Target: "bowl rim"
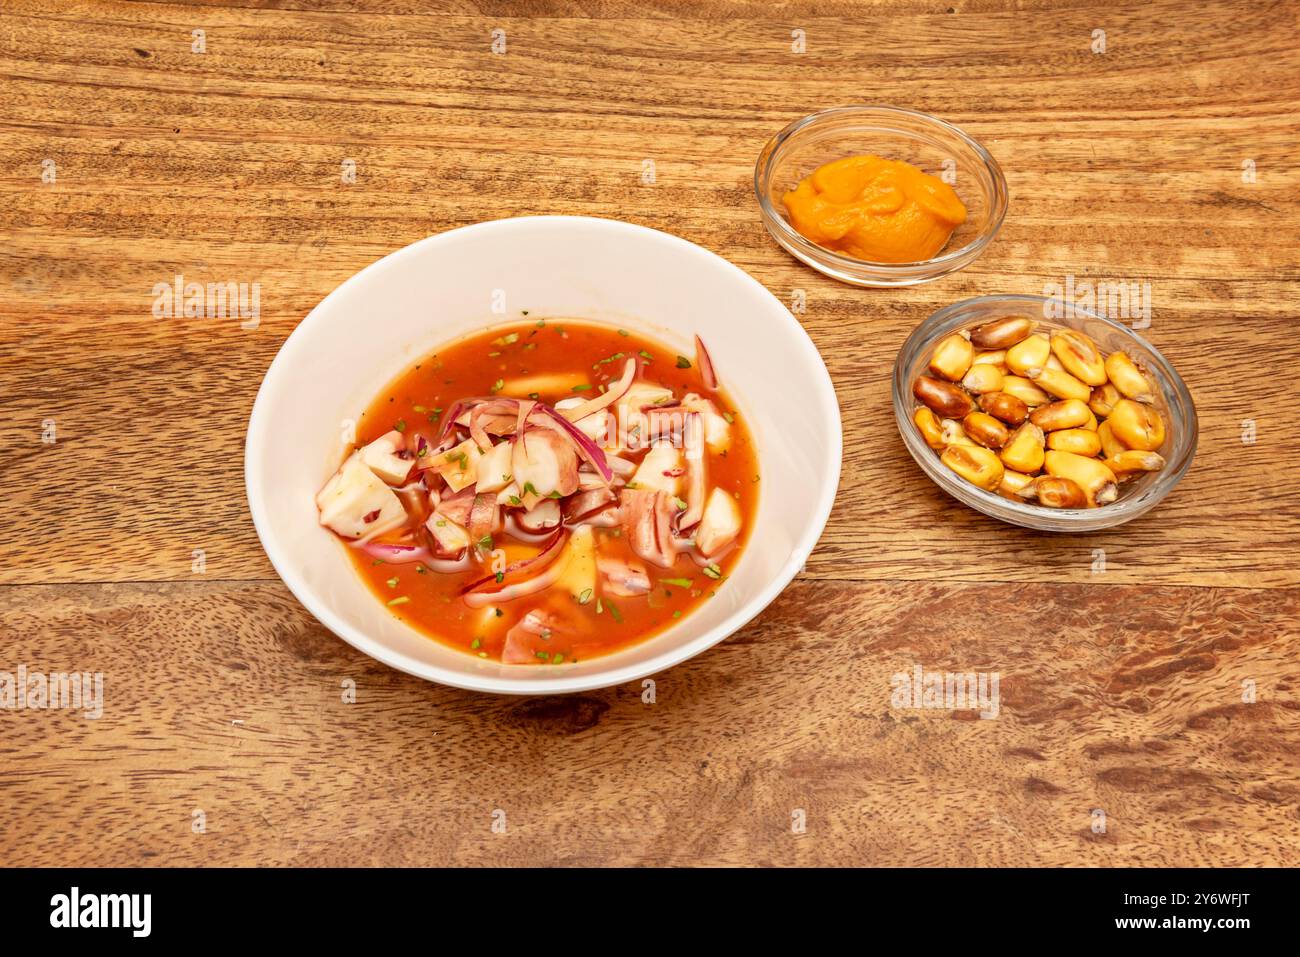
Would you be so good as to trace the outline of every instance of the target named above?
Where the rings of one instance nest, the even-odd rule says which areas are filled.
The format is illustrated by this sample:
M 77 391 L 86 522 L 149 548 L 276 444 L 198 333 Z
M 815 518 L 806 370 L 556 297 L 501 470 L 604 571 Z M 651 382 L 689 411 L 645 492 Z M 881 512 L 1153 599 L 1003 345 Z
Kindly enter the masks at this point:
M 941 268 L 956 263 L 966 265 L 980 254 L 1000 231 L 1009 207 L 1009 193 L 1004 173 L 995 158 L 979 141 L 954 124 L 928 113 L 884 104 L 855 104 L 828 108 L 811 113 L 790 123 L 766 142 L 760 151 L 754 170 L 753 187 L 765 225 L 798 249 L 841 270 L 853 270 L 865 267 L 885 273 L 908 273 L 924 268 L 938 270 L 938 276 L 948 271 Z M 830 119 L 851 114 L 883 116 L 905 116 L 916 119 L 958 139 L 975 152 L 989 173 L 993 184 L 993 203 L 988 222 L 980 234 L 963 246 L 927 260 L 903 262 L 882 262 L 853 258 L 814 243 L 795 230 L 771 202 L 764 187 L 770 180 L 772 162 L 781 146 L 808 128 Z
M 896 425 L 905 446 L 919 467 L 940 489 L 964 505 L 1009 524 L 1044 532 L 1083 533 L 1111 529 L 1141 516 L 1161 502 L 1181 480 L 1193 463 L 1199 442 L 1199 419 L 1191 392 L 1173 364 L 1151 342 L 1126 325 L 1058 297 L 1027 294 L 997 294 L 966 298 L 936 310 L 914 328 L 897 352 L 891 382 Z M 914 352 L 920 342 L 934 329 L 967 309 L 987 305 L 1013 305 L 1034 307 L 1036 315 L 1041 317 L 1045 303 L 1058 303 L 1073 314 L 1103 324 L 1146 349 L 1155 358 L 1180 404 L 1184 404 L 1189 414 L 1180 424 L 1187 441 L 1186 449 L 1147 490 L 1101 508 L 1079 509 L 1048 509 L 1028 503 L 1019 503 L 972 485 L 940 465 L 936 456 L 924 456 L 921 450 L 930 451 L 911 424 L 910 385 L 904 381 L 905 357 Z M 1172 411 L 1174 404 L 1166 398 L 1166 404 Z
M 541 695 L 587 691 L 626 683 L 663 671 L 714 646 L 753 620 L 782 592 L 806 562 L 828 522 L 838 489 L 843 447 L 842 421 L 834 385 L 821 355 L 804 328 L 774 294 L 745 270 L 705 247 L 657 229 L 609 218 L 562 215 L 507 217 L 462 226 L 422 238 L 369 263 L 331 291 L 299 322 L 281 345 L 263 377 L 250 414 L 245 444 L 245 489 L 256 534 L 275 571 L 298 601 L 320 622 L 359 651 L 399 671 L 462 690 L 519 695 Z M 700 255 L 771 300 L 795 335 L 804 358 L 822 371 L 822 384 L 813 401 L 828 425 L 824 477 L 812 516 L 781 569 L 756 593 L 716 626 L 673 648 L 640 662 L 586 675 L 522 678 L 457 673 L 393 650 L 342 619 L 309 586 L 273 536 L 266 504 L 259 493 L 257 478 L 263 471 L 262 443 L 266 438 L 269 395 L 272 383 L 313 334 L 329 304 L 351 286 L 374 281 L 406 261 L 470 234 L 488 234 L 525 229 L 594 228 L 615 234 L 634 235 Z

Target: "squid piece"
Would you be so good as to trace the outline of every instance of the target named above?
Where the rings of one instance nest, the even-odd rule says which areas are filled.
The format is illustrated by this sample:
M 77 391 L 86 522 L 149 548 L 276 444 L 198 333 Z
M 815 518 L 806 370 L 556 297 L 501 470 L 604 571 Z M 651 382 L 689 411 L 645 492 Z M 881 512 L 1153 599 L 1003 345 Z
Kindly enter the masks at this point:
M 474 439 L 468 439 L 444 452 L 434 453 L 432 466 L 454 492 L 458 492 L 474 484 L 477 479 L 477 463 L 483 455 Z
M 512 480 L 512 444 L 508 441 L 504 441 L 492 447 L 478 459 L 476 470 L 476 488 L 479 493 L 500 491 Z
M 362 459 L 368 468 L 387 484 L 399 486 L 405 484 L 414 463 L 412 453 L 406 449 L 405 440 L 401 432 L 393 430 L 372 441 L 361 450 Z
M 512 481 L 525 491 L 521 499 L 525 508 L 531 510 L 541 500 L 550 497 L 565 497 L 578 489 L 578 456 L 573 444 L 561 433 L 545 428 L 529 429 L 513 443 L 512 460 Z
M 617 500 L 617 495 L 613 490 L 605 486 L 585 490 L 565 500 L 562 507 L 564 521 L 574 524 L 595 514 L 606 508 Z
M 705 457 L 704 427 L 701 415 L 697 413 L 689 413 L 685 422 L 684 437 L 686 468 L 686 509 L 677 515 L 676 526 L 679 531 L 693 528 L 703 517 L 707 493 L 707 468 Z
M 552 531 L 561 524 L 562 519 L 560 503 L 556 500 L 547 499 L 540 502 L 530 511 L 521 513 L 518 518 L 519 525 L 527 532 L 536 533 Z
M 733 497 L 719 488 L 714 488 L 708 498 L 695 538 L 697 549 L 707 558 L 715 557 L 727 549 L 737 538 L 741 529 L 742 519 L 739 505 Z
M 675 564 L 677 552 L 672 536 L 671 522 L 676 511 L 675 498 L 661 491 L 646 489 L 624 489 L 621 499 L 621 517 L 627 533 L 629 544 L 636 555 L 646 561 L 664 568 L 670 568 Z
M 651 582 L 644 563 L 599 554 L 597 563 L 601 578 L 601 592 L 620 597 L 635 597 L 648 594 L 651 589 Z
M 539 664 L 546 663 L 552 658 L 553 636 L 561 631 L 563 626 L 558 618 L 540 609 L 535 609 L 527 614 L 507 632 L 501 658 L 503 664 Z
M 360 452 L 354 452 L 323 487 L 316 497 L 320 523 L 348 540 L 365 541 L 402 525 L 407 520 L 407 514 L 398 496 L 365 463 Z
M 703 419 L 705 441 L 709 450 L 715 453 L 721 453 L 729 448 L 731 440 L 731 429 L 726 417 L 719 412 L 715 403 L 694 393 L 689 393 L 682 398 L 682 407 L 688 411 L 700 413 Z
M 646 454 L 633 476 L 631 483 L 635 489 L 647 489 L 661 491 L 675 498 L 678 494 L 681 486 L 681 478 L 684 472 L 680 450 L 667 440 L 657 440 Z
M 470 544 L 470 537 L 465 528 L 440 513 L 434 512 L 424 525 L 432 537 L 434 557 L 452 560 L 461 557 Z

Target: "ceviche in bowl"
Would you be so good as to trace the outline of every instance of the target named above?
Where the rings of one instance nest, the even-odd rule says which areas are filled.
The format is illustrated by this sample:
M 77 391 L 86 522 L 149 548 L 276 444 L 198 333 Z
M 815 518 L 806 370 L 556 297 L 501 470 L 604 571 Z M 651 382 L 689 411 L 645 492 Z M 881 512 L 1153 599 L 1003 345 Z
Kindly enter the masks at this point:
M 719 386 L 707 349 L 697 337 L 693 359 L 611 324 L 542 319 L 498 326 L 437 349 L 389 385 L 361 416 L 358 444 L 315 496 L 321 523 L 351 547 L 350 556 L 376 595 L 405 622 L 451 647 L 506 664 L 570 665 L 635 644 L 680 620 L 721 589 L 741 549 L 746 513 L 752 513 L 761 487 L 758 465 L 744 424 Z
M 245 466 L 251 516 L 272 564 L 298 599 L 329 629 L 379 661 L 437 682 L 502 694 L 576 691 L 629 681 L 667 668 L 717 643 L 762 611 L 801 569 L 825 525 L 837 487 L 841 449 L 839 413 L 828 374 L 810 339 L 782 304 L 743 271 L 698 246 L 642 226 L 579 217 L 534 217 L 469 226 L 420 241 L 368 267 L 331 293 L 288 337 L 264 379 L 250 419 Z

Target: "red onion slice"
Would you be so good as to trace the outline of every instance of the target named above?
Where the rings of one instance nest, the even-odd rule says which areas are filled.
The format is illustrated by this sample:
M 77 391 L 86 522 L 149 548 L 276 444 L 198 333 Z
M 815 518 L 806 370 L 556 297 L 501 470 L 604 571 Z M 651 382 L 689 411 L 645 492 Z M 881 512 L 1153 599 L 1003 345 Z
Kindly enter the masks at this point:
M 503 577 L 519 571 L 541 569 L 550 564 L 559 555 L 566 537 L 563 527 L 557 528 L 547 543 L 539 553 L 531 558 L 512 563 L 504 569 Z M 462 587 L 459 594 L 466 596 L 482 586 L 497 581 L 496 573 L 483 577 Z M 497 592 L 486 592 L 481 594 L 492 596 Z
M 606 455 L 606 461 L 613 473 L 626 478 L 632 476 L 637 470 L 637 464 L 629 460 L 610 454 Z
M 376 542 L 357 543 L 356 547 L 371 557 L 390 564 L 427 563 L 434 560 L 428 548 L 421 546 Z
M 557 431 L 562 431 L 572 440 L 582 458 L 594 467 L 606 482 L 612 481 L 613 473 L 607 462 L 605 454 L 595 442 L 563 416 L 547 405 L 538 403 L 538 409 L 558 426 Z
M 718 387 L 718 382 L 710 355 L 701 338 L 697 334 L 694 338 L 696 354 L 696 361 L 699 366 L 703 384 L 709 391 L 716 391 Z
M 629 390 L 635 379 L 637 368 L 636 358 L 629 358 L 625 364 L 623 374 L 617 382 L 610 385 L 606 392 L 572 408 L 563 410 L 562 414 L 569 422 L 576 422 L 604 409 L 622 398 Z
M 433 467 L 434 449 L 434 443 L 423 432 L 413 432 L 408 440 L 414 459 L 417 473 Z
M 564 570 L 564 563 L 554 563 L 540 574 L 531 579 L 509 585 L 495 592 L 475 592 L 464 595 L 463 599 L 468 606 L 476 609 L 495 604 L 511 601 L 537 593 L 549 587 L 559 579 Z
M 486 452 L 490 450 L 493 444 L 484 427 L 483 420 L 485 416 L 493 416 L 502 420 L 509 419 L 513 420 L 518 411 L 519 400 L 507 398 L 499 398 L 477 405 L 471 413 L 469 420 L 469 429 L 471 436 L 482 451 Z M 505 422 L 494 423 L 499 427 Z

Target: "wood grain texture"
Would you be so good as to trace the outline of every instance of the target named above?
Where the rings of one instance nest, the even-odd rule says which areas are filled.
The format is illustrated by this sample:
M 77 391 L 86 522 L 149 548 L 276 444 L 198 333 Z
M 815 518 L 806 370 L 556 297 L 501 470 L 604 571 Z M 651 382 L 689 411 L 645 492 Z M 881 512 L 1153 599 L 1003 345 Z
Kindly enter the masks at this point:
M 3 859 L 22 864 L 81 847 L 87 863 L 544 864 L 1282 864 L 1296 861 L 1300 790 L 1293 773 L 1300 740 L 1300 684 L 1278 636 L 1300 628 L 1300 590 L 1114 586 L 804 582 L 793 585 L 764 616 L 717 649 L 657 677 L 652 705 L 638 685 L 551 699 L 492 698 L 435 686 L 378 665 L 326 632 L 277 583 L 119 584 L 7 588 L 0 591 L 0 617 L 10 657 L 50 671 L 72 666 L 104 672 L 104 714 L 96 721 L 68 712 L 3 712 Z M 927 669 L 999 671 L 1001 707 L 995 720 L 965 712 L 898 709 L 891 704 L 891 676 L 918 663 Z M 1258 701 L 1242 703 L 1244 679 L 1257 680 Z M 791 813 L 806 812 L 807 832 L 791 834 Z M 356 703 L 342 702 L 343 680 L 356 682 Z M 191 833 L 194 810 L 206 815 L 206 834 Z M 506 834 L 490 829 L 496 810 L 506 812 Z M 1096 808 L 1106 812 L 1105 834 L 1091 830 Z
M 9 0 L 0 14 L 0 226 L 0 494 L 8 513 L 0 545 L 1 666 L 104 671 L 106 715 L 0 711 L 0 860 L 37 864 L 32 848 L 83 852 L 97 863 L 269 863 L 1300 864 L 1296 665 L 1300 551 L 1295 380 L 1300 176 L 1293 157 L 1300 107 L 1299 7 L 1285 3 L 918 2 L 826 3 L 388 2 L 65 3 Z M 479 220 L 541 213 L 604 215 L 665 229 L 727 256 L 788 302 L 804 291 L 803 321 L 833 375 L 846 420 L 842 494 L 804 574 L 768 613 L 715 651 L 659 677 L 654 706 L 633 686 L 565 699 L 496 700 L 429 686 L 367 661 L 312 622 L 275 578 L 248 520 L 242 486 L 242 434 L 261 377 L 284 338 L 315 303 L 363 265 L 428 234 Z M 975 294 L 1040 291 L 1066 277 L 1151 283 L 1151 339 L 1179 368 L 1197 400 L 1202 433 L 1196 464 L 1163 506 L 1129 526 L 1096 535 L 1053 538 L 1003 526 L 949 501 L 908 459 L 889 414 L 889 371 L 906 333 L 938 307 Z M 806 111 L 863 100 L 911 106 L 956 122 L 987 144 L 1007 172 L 1012 206 L 1000 236 L 968 270 L 915 290 L 865 291 L 832 283 L 789 258 L 765 236 L 751 194 L 752 163 L 766 138 Z M 999 670 L 1004 704 L 998 720 L 890 708 L 889 676 L 918 663 L 931 670 Z M 260 283 L 261 320 L 153 318 L 151 289 L 175 278 Z M 339 681 L 358 681 L 358 703 L 341 703 Z M 508 812 L 507 835 L 489 831 L 493 808 Z M 808 833 L 790 834 L 793 809 L 808 811 Z M 506 30 L 507 53 L 490 53 L 491 29 Z M 208 833 L 190 833 L 192 809 L 208 813 Z M 207 574 L 191 573 L 192 549 L 206 551 Z M 640 184 L 643 159 L 656 161 L 656 184 Z M 357 183 L 340 182 L 342 160 L 356 160 Z M 1106 834 L 1091 833 L 1092 808 L 1106 811 Z M 806 31 L 807 53 L 790 52 L 793 29 Z M 193 29 L 204 29 L 207 53 L 191 52 Z M 1090 52 L 1095 29 L 1106 30 L 1106 53 Z M 57 444 L 40 441 L 45 419 L 57 425 Z

